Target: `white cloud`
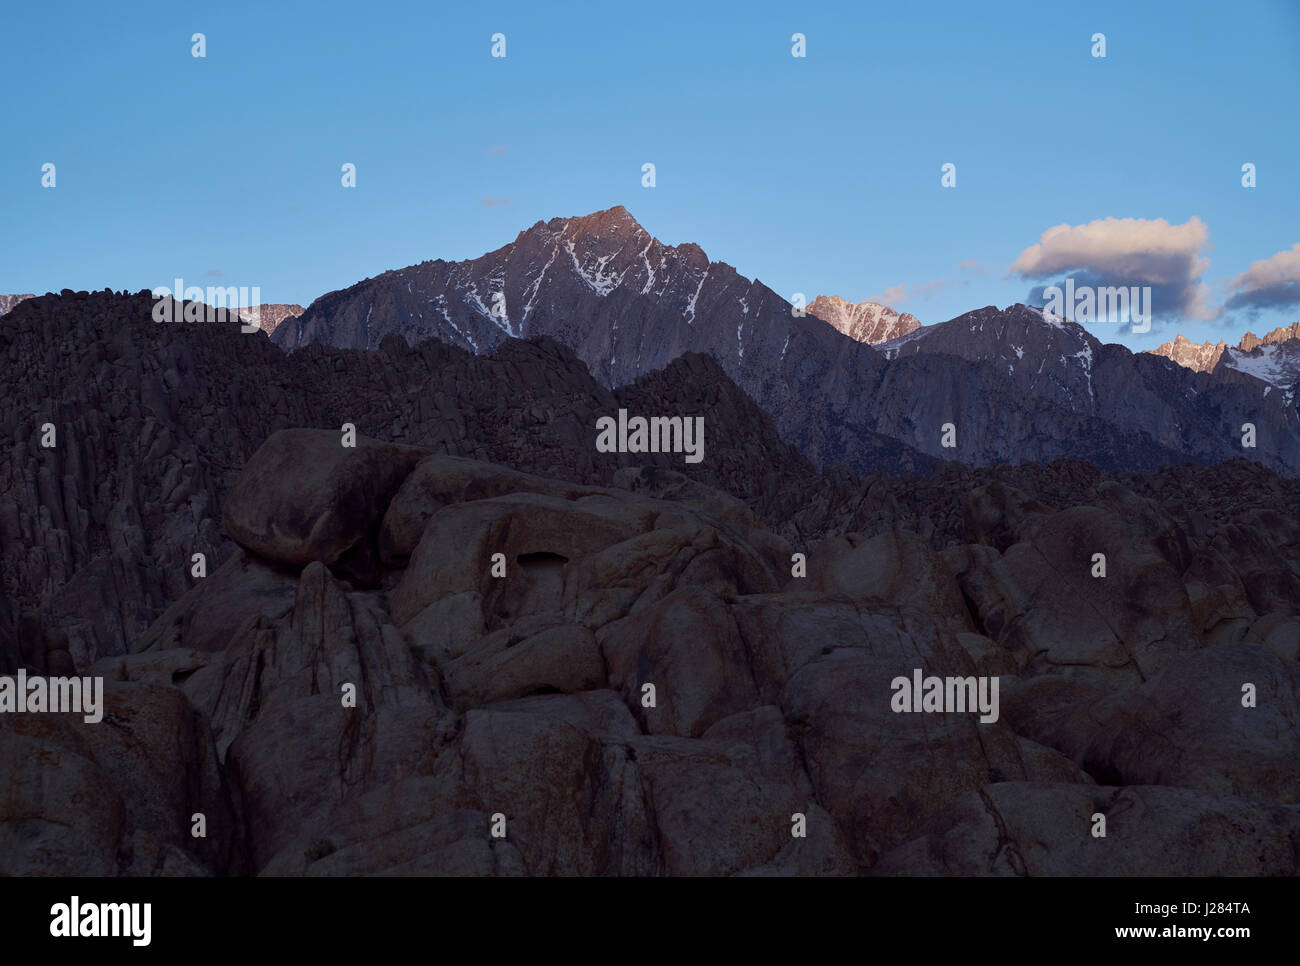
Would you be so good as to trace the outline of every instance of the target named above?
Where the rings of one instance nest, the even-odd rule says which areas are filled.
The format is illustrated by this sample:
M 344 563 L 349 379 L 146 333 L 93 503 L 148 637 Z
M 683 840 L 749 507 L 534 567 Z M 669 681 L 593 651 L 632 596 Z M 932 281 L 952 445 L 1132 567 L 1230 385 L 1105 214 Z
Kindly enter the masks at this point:
M 1201 281 L 1210 263 L 1200 254 L 1209 242 L 1208 227 L 1195 215 L 1179 226 L 1162 219 L 1119 218 L 1109 217 L 1076 226 L 1061 224 L 1043 231 L 1039 242 L 1025 249 L 1007 272 L 1027 279 L 1044 280 L 1071 275 L 1077 284 L 1103 285 L 1150 285 L 1153 311 L 1162 315 L 1177 315 L 1190 318 L 1206 318 L 1212 315 L 1207 306 L 1208 287 Z
M 1300 243 L 1296 243 L 1289 249 L 1285 249 L 1267 258 L 1253 262 L 1245 272 L 1239 275 L 1229 284 L 1230 296 L 1224 309 L 1256 309 L 1300 305 Z

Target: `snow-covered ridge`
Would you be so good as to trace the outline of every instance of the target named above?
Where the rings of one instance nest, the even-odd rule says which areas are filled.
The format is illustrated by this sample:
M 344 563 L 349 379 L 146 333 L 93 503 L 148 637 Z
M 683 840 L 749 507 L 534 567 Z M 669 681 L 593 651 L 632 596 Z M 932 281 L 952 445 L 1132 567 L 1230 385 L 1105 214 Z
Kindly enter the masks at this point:
M 1268 395 L 1269 387 L 1280 389 L 1285 403 L 1290 406 L 1300 379 L 1300 340 L 1292 339 L 1279 344 L 1261 344 L 1249 351 L 1233 348 L 1227 349 L 1220 360 L 1222 366 L 1251 376 L 1267 384 L 1264 394 Z

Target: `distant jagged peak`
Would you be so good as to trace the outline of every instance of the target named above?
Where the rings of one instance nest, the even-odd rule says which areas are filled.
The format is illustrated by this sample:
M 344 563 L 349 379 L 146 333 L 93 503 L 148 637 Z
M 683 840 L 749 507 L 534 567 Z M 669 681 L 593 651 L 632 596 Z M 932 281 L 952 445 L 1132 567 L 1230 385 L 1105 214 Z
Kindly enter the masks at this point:
M 1249 352 L 1261 345 L 1278 345 L 1284 342 L 1300 338 L 1300 321 L 1290 325 L 1273 329 L 1261 338 L 1249 331 L 1243 336 L 1237 346 L 1240 350 Z
M 303 306 L 297 304 L 267 303 L 237 310 L 242 319 L 254 321 L 269 336 L 285 321 L 302 315 L 305 310 Z
M 1216 343 L 1209 342 L 1199 343 L 1193 342 L 1179 333 L 1172 342 L 1167 342 L 1148 352 L 1165 357 L 1187 368 L 1200 372 L 1212 372 L 1229 348 L 1222 338 Z M 1300 321 L 1291 325 L 1275 328 L 1261 338 L 1248 330 L 1233 348 L 1239 352 L 1250 353 L 1262 346 L 1279 345 L 1300 338 Z
M 901 313 L 886 305 L 870 300 L 854 303 L 837 295 L 817 296 L 807 307 L 807 313 L 831 325 L 843 334 L 857 341 L 875 345 L 904 336 L 921 328 L 921 322 L 909 313 Z
M 0 316 L 4 315 L 11 311 L 16 305 L 25 300 L 35 298 L 34 294 L 8 294 L 0 295 Z
M 1186 368 L 1199 372 L 1208 372 L 1213 370 L 1226 349 L 1226 343 L 1221 339 L 1216 343 L 1194 343 L 1179 333 L 1172 342 L 1165 343 L 1152 350 L 1145 350 L 1152 354 L 1162 356 Z

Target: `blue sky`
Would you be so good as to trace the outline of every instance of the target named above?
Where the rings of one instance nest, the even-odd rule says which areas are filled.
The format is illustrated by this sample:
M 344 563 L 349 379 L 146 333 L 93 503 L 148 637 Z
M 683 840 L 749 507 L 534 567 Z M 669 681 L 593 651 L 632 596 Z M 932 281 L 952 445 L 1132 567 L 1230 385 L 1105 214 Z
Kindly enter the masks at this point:
M 1161 278 L 1151 332 L 1122 340 L 1143 349 L 1180 331 L 1199 342 L 1300 320 L 1288 253 L 1300 240 L 1300 3 L 1290 0 L 1242 2 L 864 3 L 441 4 L 425 3 L 282 3 L 9 5 L 0 55 L 8 145 L 0 155 L 0 210 L 5 220 L 0 292 L 190 284 L 260 285 L 264 302 L 302 302 L 385 270 L 432 258 L 465 259 L 502 246 L 534 222 L 624 204 L 653 235 L 670 244 L 690 241 L 783 294 L 880 296 L 932 323 L 987 304 L 1012 304 L 1055 276 Z M 1056 225 L 1075 227 L 1034 258 L 1021 255 Z M 357 188 L 340 187 L 342 163 L 357 164 Z M 940 188 L 940 166 L 957 164 L 956 188 Z M 41 188 L 41 165 L 57 164 L 57 187 Z M 207 57 L 191 57 L 192 33 L 206 34 Z M 507 57 L 490 57 L 494 32 L 506 34 Z M 791 57 L 792 33 L 806 35 L 807 57 Z M 656 164 L 657 186 L 641 187 L 642 163 Z M 1091 57 L 1093 33 L 1106 34 L 1106 59 Z M 1256 164 L 1257 187 L 1241 187 L 1244 162 Z M 1006 275 L 1017 259 L 1047 276 Z M 1098 324 L 1092 331 L 1111 342 L 1119 327 Z M 1171 257 L 1155 219 L 1170 225 Z

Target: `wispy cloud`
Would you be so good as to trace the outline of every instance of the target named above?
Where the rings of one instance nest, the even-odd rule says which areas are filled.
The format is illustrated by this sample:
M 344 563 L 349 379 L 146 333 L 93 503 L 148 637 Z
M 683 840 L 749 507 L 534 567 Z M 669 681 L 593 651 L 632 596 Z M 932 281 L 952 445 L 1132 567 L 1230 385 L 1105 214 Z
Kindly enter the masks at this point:
M 897 284 L 889 287 L 879 294 L 865 300 L 889 306 L 896 309 L 900 306 L 930 297 L 942 290 L 954 285 L 967 285 L 969 282 L 941 278 L 917 285 Z
M 514 202 L 513 198 L 505 198 L 483 197 L 479 202 L 483 207 L 490 208 L 509 207 L 513 206 Z
M 894 307 L 906 301 L 908 296 L 907 287 L 904 283 L 889 287 L 879 294 L 869 297 L 866 301 Z

